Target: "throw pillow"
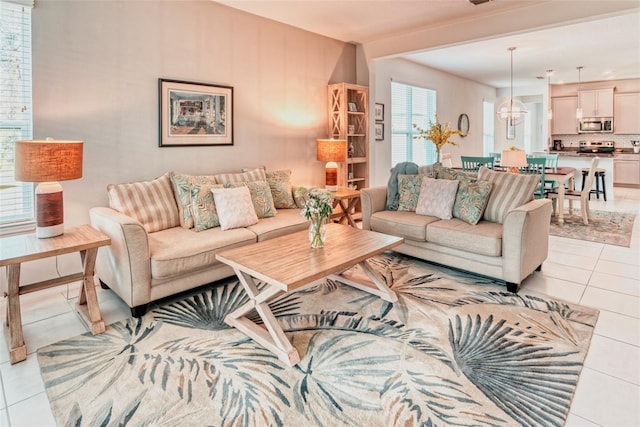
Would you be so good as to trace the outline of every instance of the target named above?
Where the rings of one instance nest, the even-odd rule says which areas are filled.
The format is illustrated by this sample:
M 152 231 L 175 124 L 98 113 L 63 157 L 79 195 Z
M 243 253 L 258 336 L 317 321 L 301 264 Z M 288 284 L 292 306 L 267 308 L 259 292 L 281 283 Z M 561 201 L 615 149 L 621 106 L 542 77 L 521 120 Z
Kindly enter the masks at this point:
M 266 176 L 264 168 L 256 168 L 256 169 L 239 173 L 221 174 L 215 175 L 216 181 L 217 183 L 226 184 L 232 182 L 243 182 L 262 181 L 266 181 Z
M 253 206 L 250 193 L 249 188 L 245 186 L 240 187 L 216 189 L 212 189 L 215 204 L 219 219 L 221 230 L 225 230 L 249 226 L 259 222 Z
M 265 181 L 256 181 L 252 182 L 241 183 L 233 182 L 225 184 L 225 188 L 232 188 L 244 186 L 248 187 L 251 195 L 251 199 L 256 213 L 259 218 L 272 217 L 276 215 L 276 210 L 269 186 Z
M 470 182 L 462 180 L 459 184 L 453 208 L 453 216 L 466 222 L 473 225 L 477 224 L 482 217 L 487 204 L 492 187 L 492 183 L 487 181 L 480 181 Z
M 425 177 L 422 182 L 416 209 L 416 214 L 423 215 L 434 216 L 443 219 L 452 219 L 452 211 L 455 200 L 459 182 L 455 180 L 438 180 L 433 178 Z
M 192 214 L 192 196 L 191 185 L 211 185 L 216 183 L 214 176 L 195 176 L 171 172 L 171 178 L 173 185 L 173 189 L 175 197 L 178 202 L 180 221 L 180 225 L 184 228 L 189 229 L 194 227 L 194 220 Z
M 192 219 L 195 231 L 200 231 L 219 226 L 220 224 L 213 196 L 212 189 L 217 188 L 223 188 L 223 184 L 203 185 L 199 185 L 195 184 L 191 186 L 191 193 L 192 205 L 190 210 L 192 213 Z
M 385 207 L 386 210 L 392 210 L 396 211 L 399 210 L 399 199 L 400 197 L 398 176 L 403 175 L 414 175 L 418 173 L 418 165 L 411 162 L 402 162 L 395 165 L 391 170 L 390 177 L 387 186 L 387 193 Z
M 113 209 L 135 219 L 141 223 L 147 232 L 153 232 L 178 226 L 180 222 L 176 200 L 173 193 L 169 172 L 154 180 L 121 184 L 109 184 L 107 188 L 109 199 L 109 206 Z
M 415 212 L 422 183 L 423 178 L 425 178 L 425 175 L 398 175 L 397 179 L 398 183 L 398 192 L 399 194 L 397 211 L 406 211 Z
M 484 219 L 491 222 L 502 223 L 507 212 L 522 205 L 527 202 L 533 199 L 534 190 L 538 187 L 540 180 L 540 176 L 535 174 L 517 174 L 493 171 L 483 166 L 478 170 L 478 179 L 491 182 L 493 185 L 484 214 Z
M 297 207 L 292 194 L 291 175 L 291 170 L 275 170 L 277 171 L 266 172 L 266 178 L 270 188 L 274 203 L 276 209 L 288 209 Z
M 476 181 L 478 173 L 474 171 L 466 171 L 456 170 L 436 164 L 433 169 L 435 174 L 435 178 L 442 179 L 463 181 Z

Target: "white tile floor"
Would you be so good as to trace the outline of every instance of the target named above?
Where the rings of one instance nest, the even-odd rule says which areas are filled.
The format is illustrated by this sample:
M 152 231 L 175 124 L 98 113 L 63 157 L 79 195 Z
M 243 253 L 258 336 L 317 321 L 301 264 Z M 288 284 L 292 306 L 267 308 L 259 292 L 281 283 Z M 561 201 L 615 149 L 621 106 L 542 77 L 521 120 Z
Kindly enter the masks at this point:
M 550 255 L 541 270 L 522 283 L 527 292 L 540 292 L 572 302 L 601 309 L 600 315 L 566 426 L 640 426 L 640 219 L 636 219 L 631 249 L 550 236 Z M 54 421 L 39 372 L 35 350 L 41 346 L 83 333 L 88 330 L 74 310 L 78 288 L 77 284 L 68 287 L 64 286 L 22 296 L 21 301 L 25 340 L 29 354 L 26 361 L 13 365 L 8 362 L 8 354 L 5 337 L 0 337 L 0 426 L 54 426 Z M 592 209 L 611 210 L 640 213 L 640 189 L 615 188 L 614 201 L 592 201 Z M 107 324 L 129 317 L 129 310 L 113 293 L 100 289 L 98 294 L 102 313 Z M 4 313 L 5 300 L 0 301 L 0 312 Z

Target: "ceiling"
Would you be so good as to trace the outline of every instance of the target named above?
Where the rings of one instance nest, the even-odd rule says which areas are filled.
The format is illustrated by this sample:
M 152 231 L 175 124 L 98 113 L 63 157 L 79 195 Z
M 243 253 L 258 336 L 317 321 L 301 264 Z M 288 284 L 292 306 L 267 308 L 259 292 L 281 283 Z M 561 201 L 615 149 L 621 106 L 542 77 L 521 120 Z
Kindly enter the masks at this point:
M 407 54 L 400 57 L 437 69 L 498 88 L 510 87 L 510 58 L 509 47 L 516 47 L 513 56 L 515 87 L 535 85 L 547 82 L 546 70 L 554 70 L 550 78 L 552 84 L 578 82 L 577 66 L 583 66 L 580 78 L 582 82 L 615 79 L 640 78 L 640 1 L 635 1 L 635 8 L 618 15 L 595 18 L 581 22 L 530 32 Z M 342 41 L 364 44 L 451 22 L 479 19 L 533 5 L 559 1 L 571 1 L 576 7 L 580 7 L 580 0 L 494 0 L 475 6 L 465 0 L 215 0 L 225 5 Z

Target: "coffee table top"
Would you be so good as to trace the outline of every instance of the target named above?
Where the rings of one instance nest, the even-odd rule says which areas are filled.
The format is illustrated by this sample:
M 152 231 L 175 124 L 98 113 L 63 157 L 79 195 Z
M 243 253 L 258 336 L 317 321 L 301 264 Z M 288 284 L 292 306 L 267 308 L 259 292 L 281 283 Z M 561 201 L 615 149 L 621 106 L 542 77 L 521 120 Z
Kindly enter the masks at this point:
M 314 281 L 349 268 L 365 260 L 403 243 L 404 239 L 372 231 L 359 229 L 334 223 L 327 225 L 325 247 L 320 249 L 311 249 L 307 230 L 302 231 L 249 245 L 222 251 L 215 255 L 218 260 L 250 275 L 255 278 L 275 285 L 287 292 Z

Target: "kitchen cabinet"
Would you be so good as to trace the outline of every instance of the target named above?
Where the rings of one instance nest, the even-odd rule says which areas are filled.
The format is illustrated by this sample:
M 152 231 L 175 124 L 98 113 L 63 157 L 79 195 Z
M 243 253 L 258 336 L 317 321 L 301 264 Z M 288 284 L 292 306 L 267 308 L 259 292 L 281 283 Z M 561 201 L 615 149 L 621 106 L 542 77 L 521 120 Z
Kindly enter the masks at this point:
M 614 88 L 606 88 L 604 89 L 583 90 L 579 91 L 579 104 L 582 109 L 582 113 L 583 117 L 614 117 Z
M 553 135 L 570 134 L 578 134 L 578 126 L 576 116 L 576 112 L 578 101 L 578 97 L 554 97 L 552 100 L 552 113 L 553 111 L 552 128 L 551 132 Z
M 614 185 L 621 185 L 640 186 L 640 154 L 624 154 L 616 153 L 614 156 Z
M 640 93 L 619 93 L 614 95 L 614 134 L 640 134 Z

